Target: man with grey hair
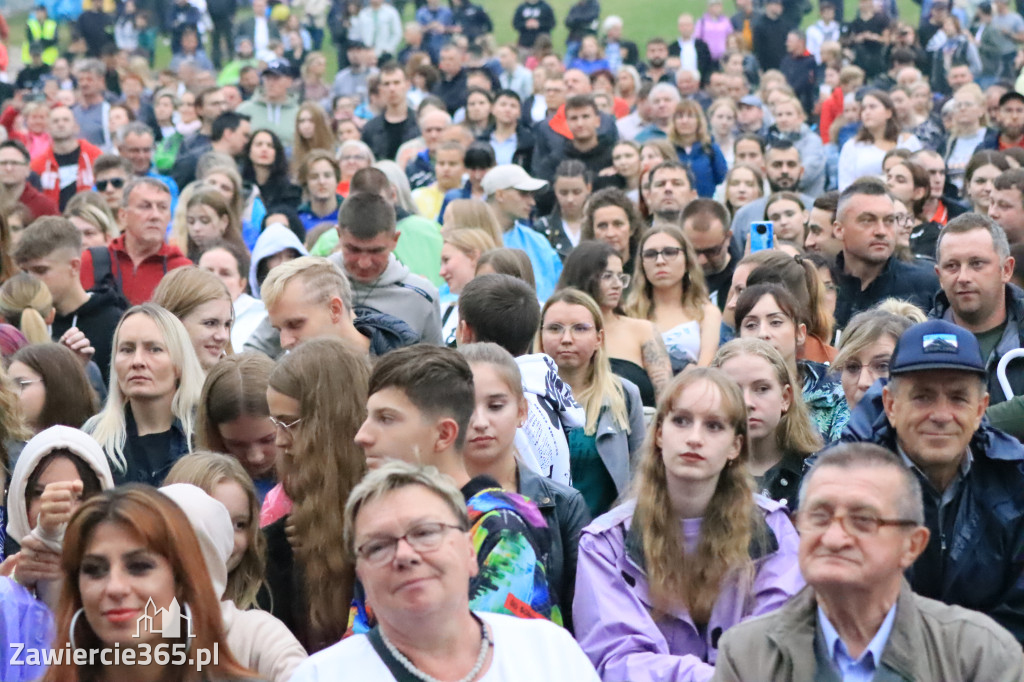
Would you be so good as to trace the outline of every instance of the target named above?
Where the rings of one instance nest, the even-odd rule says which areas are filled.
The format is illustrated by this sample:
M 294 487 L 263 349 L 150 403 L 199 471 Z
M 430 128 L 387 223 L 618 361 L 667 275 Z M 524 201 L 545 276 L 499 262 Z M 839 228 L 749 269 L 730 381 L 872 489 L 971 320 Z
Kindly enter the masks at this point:
M 635 141 L 640 144 L 652 139 L 666 138 L 672 123 L 672 119 L 676 105 L 682 100 L 679 90 L 673 85 L 666 83 L 658 83 L 651 88 L 648 100 L 648 115 L 649 125 L 639 132 L 635 137 Z
M 173 216 L 175 211 L 179 192 L 178 185 L 171 177 L 157 173 L 153 164 L 153 158 L 155 139 L 152 129 L 146 124 L 140 121 L 134 121 L 118 130 L 115 136 L 119 155 L 127 160 L 135 177 L 149 177 L 163 182 L 168 188 L 171 194 L 171 211 Z
M 932 534 L 920 558 L 905 573 L 916 594 L 986 613 L 1007 629 L 1020 641 L 1024 639 L 1024 474 L 1024 444 L 993 427 L 983 419 L 990 400 L 986 388 L 986 369 L 975 334 L 946 320 L 933 319 L 911 326 L 899 339 L 891 357 L 888 383 L 881 379 L 867 391 L 853 412 L 840 440 L 847 442 L 872 442 L 894 452 L 921 483 L 926 525 Z
M 917 480 L 892 453 L 871 444 L 846 444 L 823 453 L 803 481 L 797 525 L 800 531 L 799 565 L 808 586 L 778 611 L 734 626 L 722 637 L 713 680 L 909 679 L 1018 680 L 1024 675 L 1024 660 L 1012 635 L 988 616 L 914 594 L 903 574 L 919 558 L 930 539 Z
M 992 219 L 978 213 L 966 213 L 950 221 L 938 235 L 935 270 L 942 290 L 937 295 L 930 316 L 947 320 L 970 331 L 977 338 L 988 376 L 988 391 L 993 405 L 1007 400 L 997 378 L 996 368 L 1001 358 L 1009 352 L 1024 346 L 1024 292 L 1010 283 L 1015 264 L 1005 233 Z M 1014 394 L 1024 393 L 1024 362 L 1018 360 L 1007 365 L 1007 375 Z
M 78 85 L 78 102 L 71 108 L 79 128 L 81 137 L 92 144 L 105 150 L 112 150 L 112 142 L 109 121 L 110 104 L 105 98 L 106 87 L 105 83 L 106 67 L 103 62 L 97 59 L 83 59 L 74 65 L 74 75 Z
M 122 233 L 104 249 L 83 251 L 80 277 L 84 288 L 88 290 L 98 286 L 108 286 L 119 292 L 134 306 L 149 300 L 164 274 L 173 269 L 190 265 L 191 261 L 176 246 L 166 243 L 165 236 L 171 217 L 171 195 L 167 185 L 153 178 L 137 176 L 124 187 L 123 203 L 116 216 Z

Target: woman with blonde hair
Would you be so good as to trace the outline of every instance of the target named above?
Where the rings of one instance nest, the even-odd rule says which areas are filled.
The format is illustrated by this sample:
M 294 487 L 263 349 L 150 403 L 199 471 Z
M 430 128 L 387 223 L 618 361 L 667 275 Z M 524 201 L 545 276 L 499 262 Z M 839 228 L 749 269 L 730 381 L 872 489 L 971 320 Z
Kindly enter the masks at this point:
M 540 349 L 555 361 L 560 378 L 571 387 L 573 396 L 585 411 L 586 419 L 583 427 L 570 430 L 567 435 L 573 486 L 582 493 L 592 516 L 603 514 L 625 493 L 634 470 L 633 464 L 643 442 L 644 432 L 643 407 L 639 390 L 635 384 L 614 374 L 604 347 L 605 331 L 600 307 L 589 295 L 575 288 L 566 288 L 555 291 L 542 308 L 539 341 Z
M 266 398 L 282 455 L 278 462 L 284 490 L 293 503 L 290 513 L 265 528 L 268 545 L 267 581 L 274 601 L 273 614 L 283 621 L 311 653 L 339 641 L 346 631 L 355 578 L 353 557 L 336 541 L 344 535 L 342 505 L 366 471 L 365 455 L 353 439 L 366 417 L 369 371 L 367 359 L 336 338 L 318 338 L 306 341 L 283 357 L 270 376 Z
M 333 155 L 336 147 L 335 137 L 330 127 L 327 114 L 318 102 L 307 100 L 300 105 L 296 118 L 294 137 L 291 160 L 292 178 L 297 178 L 306 156 L 311 151 L 317 149 L 329 152 Z
M 496 246 L 503 245 L 502 230 L 493 210 L 486 202 L 467 199 L 455 199 L 448 204 L 444 214 L 443 225 L 444 229 L 475 229 L 483 232 L 489 236 Z
M 719 345 L 721 314 L 717 307 L 711 302 L 695 250 L 680 228 L 667 224 L 649 229 L 640 241 L 633 283 L 624 308 L 630 316 L 652 321 L 660 331 L 675 372 L 692 363 L 702 366 L 709 366 Z
M 383 172 L 396 193 L 396 204 L 410 214 L 418 215 L 418 210 L 411 194 L 411 186 L 408 178 L 404 171 L 396 162 L 384 159 L 375 162 L 371 165 Z
M 440 276 L 446 281 L 440 293 L 443 306 L 442 317 L 442 340 L 448 347 L 455 347 L 456 343 L 455 337 L 459 320 L 457 298 L 466 284 L 474 278 L 478 261 L 483 253 L 498 248 L 491 235 L 483 230 L 467 228 L 443 228 L 441 233 L 444 241 L 441 252 Z
M 739 163 L 734 166 L 727 172 L 723 185 L 723 203 L 729 211 L 731 217 L 735 216 L 738 210 L 744 206 L 764 196 L 764 177 L 759 169 L 749 164 Z
M 674 145 L 678 161 L 691 168 L 696 179 L 694 188 L 701 197 L 712 197 L 716 186 L 724 180 L 728 168 L 724 155 L 719 147 L 712 139 L 706 117 L 699 103 L 690 99 L 683 99 L 676 106 L 668 136 L 669 141 Z
M 300 68 L 301 87 L 301 101 L 316 103 L 324 110 L 330 106 L 331 98 L 330 84 L 324 81 L 327 68 L 327 60 L 324 54 L 318 51 L 312 51 L 307 53 Z
M 197 167 L 197 179 L 219 191 L 231 207 L 231 213 L 240 220 L 241 235 L 246 248 L 251 250 L 260 234 L 262 223 L 267 214 L 267 209 L 256 189 L 247 194 L 241 176 L 233 162 L 225 156 L 225 163 L 214 163 L 206 167 L 201 164 Z M 179 206 L 183 202 L 179 196 Z
M 110 381 L 107 399 L 101 412 L 82 427 L 101 444 L 111 462 L 116 483 L 138 482 L 159 485 L 175 461 L 190 450 L 194 424 L 194 415 L 200 396 L 204 374 L 185 327 L 172 313 L 152 303 L 145 303 L 127 310 L 114 331 Z
M 231 205 L 220 190 L 200 185 L 194 188 L 190 196 L 183 202 L 186 208 L 184 224 L 179 220 L 175 220 L 173 241 L 185 250 L 190 260 L 197 262 L 205 246 L 220 239 L 244 245 L 238 214 L 233 211 Z
M 749 468 L 761 493 L 795 510 L 806 457 L 820 450 L 824 444 L 812 423 L 797 382 L 780 353 L 767 343 L 758 339 L 734 339 L 718 350 L 713 364 L 736 382 L 743 392 L 747 408 L 750 455 Z
M 824 192 L 825 180 L 825 161 L 824 146 L 820 136 L 806 124 L 807 114 L 800 100 L 792 94 L 775 94 L 771 108 L 775 123 L 769 128 L 768 145 L 779 140 L 788 140 L 798 149 L 804 170 L 798 186 L 799 190 L 814 195 Z
M 5 322 L 18 328 L 31 344 L 47 343 L 51 341 L 49 326 L 53 321 L 56 311 L 50 291 L 42 280 L 26 272 L 20 272 L 0 285 L 0 322 Z
M 707 116 L 712 139 L 717 144 L 725 159 L 728 167 L 732 167 L 734 160 L 734 147 L 736 139 L 736 122 L 738 114 L 736 103 L 730 97 L 720 97 L 712 102 L 707 111 Z
M 231 297 L 225 285 L 216 275 L 196 266 L 173 269 L 163 277 L 154 292 L 152 302 L 168 311 L 180 320 L 186 329 L 197 357 L 204 371 L 208 371 L 226 354 L 231 352 L 230 333 L 233 317 L 233 309 Z
M 747 415 L 741 390 L 719 369 L 697 368 L 678 375 L 659 402 L 633 482 L 633 498 L 596 520 L 581 535 L 574 607 L 575 636 L 603 679 L 628 679 L 633 682 L 709 679 L 714 671 L 714 653 L 720 634 L 745 619 L 774 611 L 804 586 L 796 559 L 799 540 L 783 505 L 755 494 L 748 466 L 750 455 Z
M 897 342 L 904 332 L 915 323 L 924 321 L 918 308 L 913 307 L 916 317 L 908 317 L 898 312 L 885 310 L 880 306 L 854 315 L 845 328 L 838 347 L 838 353 L 832 365 L 833 370 L 839 373 L 848 408 L 852 411 L 878 379 L 888 379 L 890 361 Z M 887 301 L 898 302 L 895 298 Z M 903 303 L 909 307 L 913 304 Z
M 476 275 L 493 274 L 506 274 L 517 278 L 529 284 L 536 291 L 536 282 L 531 261 L 527 253 L 520 249 L 500 247 L 483 253 L 477 261 Z
M 120 234 L 120 230 L 114 217 L 99 194 L 92 192 L 82 192 L 75 195 L 66 205 L 63 216 L 71 221 L 82 234 L 83 250 L 95 246 L 105 246 Z

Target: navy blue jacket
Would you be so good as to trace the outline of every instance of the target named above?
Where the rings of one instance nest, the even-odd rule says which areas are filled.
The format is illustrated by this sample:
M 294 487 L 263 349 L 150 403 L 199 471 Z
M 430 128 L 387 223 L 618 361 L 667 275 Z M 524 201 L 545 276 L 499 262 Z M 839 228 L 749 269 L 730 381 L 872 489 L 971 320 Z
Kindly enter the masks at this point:
M 969 444 L 973 460 L 959 491 L 945 514 L 939 516 L 935 495 L 925 492 L 924 499 L 926 524 L 932 532 L 928 547 L 906 574 L 913 591 L 920 595 L 985 613 L 1010 631 L 1020 642 L 1024 642 L 1024 444 L 991 426 L 985 418 Z M 885 381 L 880 380 L 865 395 L 854 411 L 841 438 L 841 442 L 872 442 L 897 452 L 896 435 L 882 408 L 882 387 Z M 919 474 L 924 489 L 930 489 L 930 484 Z
M 925 311 L 931 308 L 933 298 L 940 288 L 937 276 L 932 265 L 902 261 L 892 255 L 878 277 L 870 283 L 866 289 L 862 290 L 860 280 L 844 272 L 844 253 L 837 255 L 837 266 L 839 290 L 835 315 L 836 325 L 842 329 L 854 314 L 868 309 L 885 299 L 893 297 L 908 301 Z

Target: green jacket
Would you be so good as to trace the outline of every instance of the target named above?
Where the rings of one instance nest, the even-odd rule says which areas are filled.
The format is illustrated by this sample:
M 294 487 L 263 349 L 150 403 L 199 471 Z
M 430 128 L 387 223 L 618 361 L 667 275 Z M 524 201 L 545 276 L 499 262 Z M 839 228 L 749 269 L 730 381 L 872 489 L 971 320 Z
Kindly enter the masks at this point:
M 265 100 L 263 92 L 259 91 L 249 100 L 243 103 L 238 107 L 237 111 L 250 117 L 251 128 L 254 132 L 261 129 L 268 129 L 277 134 L 286 148 L 292 147 L 299 106 L 297 99 L 293 96 L 289 96 L 286 101 L 281 104 L 270 104 Z

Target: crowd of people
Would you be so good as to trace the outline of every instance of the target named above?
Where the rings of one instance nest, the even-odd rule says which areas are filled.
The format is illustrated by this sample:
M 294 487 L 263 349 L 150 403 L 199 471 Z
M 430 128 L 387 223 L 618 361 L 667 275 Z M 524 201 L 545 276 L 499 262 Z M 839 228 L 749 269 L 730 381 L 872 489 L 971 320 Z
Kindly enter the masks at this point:
M 544 0 L 525 0 L 507 17 L 466 0 L 388 1 L 90 0 L 80 13 L 58 3 L 34 8 L 23 40 L 2 34 L 24 63 L 0 89 L 0 456 L 6 496 L 0 510 L 0 680 L 26 680 L 627 680 L 1024 679 L 1024 125 L 1024 18 L 1006 3 L 926 1 L 916 23 L 890 1 L 737 0 L 731 17 L 720 0 L 676 17 L 676 34 L 635 43 L 621 18 L 580 0 L 561 19 Z M 493 20 L 511 24 L 518 41 L 497 46 Z M 550 38 L 560 18 L 569 32 L 562 50 Z M 167 40 L 171 61 L 156 67 L 157 45 Z

